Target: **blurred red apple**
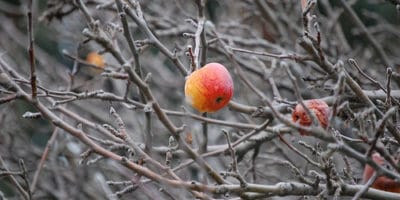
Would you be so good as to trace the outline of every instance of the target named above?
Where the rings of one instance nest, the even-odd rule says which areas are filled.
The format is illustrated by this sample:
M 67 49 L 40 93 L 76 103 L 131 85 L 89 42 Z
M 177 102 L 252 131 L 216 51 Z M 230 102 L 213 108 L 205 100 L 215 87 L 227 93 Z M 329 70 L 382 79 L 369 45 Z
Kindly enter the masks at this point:
M 389 192 L 391 192 L 400 193 L 400 182 L 397 182 L 394 180 L 385 176 L 379 176 L 374 182 L 371 187 L 379 190 L 383 190 Z M 364 170 L 363 177 L 363 183 L 366 183 L 371 177 L 375 171 L 370 165 L 366 165 Z M 373 153 L 372 156 L 373 161 L 377 163 L 379 165 L 383 165 L 386 163 L 385 162 L 384 158 L 379 155 L 379 153 Z
M 323 128 L 326 128 L 328 124 L 328 120 L 330 111 L 329 107 L 324 101 L 317 99 L 314 99 L 310 100 L 304 101 L 305 106 L 316 116 L 320 124 Z M 292 114 L 292 121 L 294 122 L 298 122 L 300 125 L 305 126 L 309 126 L 313 123 L 311 119 L 307 114 L 305 110 L 301 104 L 297 104 Z M 299 130 L 300 134 L 303 135 L 308 135 L 310 134 L 302 130 Z

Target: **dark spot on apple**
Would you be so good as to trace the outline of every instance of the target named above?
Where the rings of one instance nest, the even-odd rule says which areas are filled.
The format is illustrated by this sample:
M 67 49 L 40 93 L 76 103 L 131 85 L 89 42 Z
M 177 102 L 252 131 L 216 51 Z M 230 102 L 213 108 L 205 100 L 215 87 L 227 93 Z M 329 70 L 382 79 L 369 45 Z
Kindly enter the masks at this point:
M 217 97 L 216 99 L 216 103 L 220 103 L 223 99 L 223 97 Z

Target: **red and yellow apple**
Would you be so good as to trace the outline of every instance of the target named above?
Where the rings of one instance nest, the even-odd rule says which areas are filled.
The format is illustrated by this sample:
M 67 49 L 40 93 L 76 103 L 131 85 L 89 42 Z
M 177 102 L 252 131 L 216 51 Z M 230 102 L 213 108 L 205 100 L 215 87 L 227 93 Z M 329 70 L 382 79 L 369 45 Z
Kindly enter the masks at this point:
M 329 106 L 322 100 L 316 99 L 312 99 L 310 100 L 304 101 L 305 106 L 317 117 L 318 121 L 323 128 L 326 128 L 328 124 L 329 117 L 330 111 Z M 305 126 L 310 126 L 312 123 L 311 117 L 308 116 L 305 110 L 301 104 L 297 104 L 292 114 L 292 121 L 294 122 L 298 122 L 300 125 Z M 302 130 L 299 130 L 300 134 L 303 135 L 308 135 L 310 134 Z
M 384 176 L 379 176 L 374 182 L 371 187 L 380 190 L 391 192 L 400 193 L 400 182 L 396 182 L 396 181 L 388 177 Z M 375 171 L 370 165 L 366 165 L 364 169 L 363 176 L 363 183 L 366 183 L 371 177 Z M 378 164 L 379 165 L 383 165 L 386 163 L 385 162 L 384 158 L 379 155 L 379 153 L 373 153 L 372 156 L 372 160 Z
M 231 98 L 233 94 L 233 82 L 229 72 L 224 66 L 218 63 L 210 63 L 195 71 L 187 77 L 184 90 L 186 99 L 192 107 L 202 113 L 207 112 L 215 112 L 227 105 Z

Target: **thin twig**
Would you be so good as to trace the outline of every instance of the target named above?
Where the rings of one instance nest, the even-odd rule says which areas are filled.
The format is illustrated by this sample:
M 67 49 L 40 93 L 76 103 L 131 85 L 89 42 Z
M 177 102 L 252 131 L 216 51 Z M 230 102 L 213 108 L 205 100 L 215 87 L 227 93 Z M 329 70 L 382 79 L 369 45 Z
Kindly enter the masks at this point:
M 355 12 L 348 4 L 345 0 L 340 0 L 339 2 L 347 13 L 348 13 L 351 18 L 356 25 L 357 26 L 361 29 L 362 33 L 366 36 L 366 38 L 370 43 L 377 53 L 383 63 L 388 67 L 392 67 L 393 65 L 391 61 L 389 59 L 387 55 L 380 44 L 379 43 L 372 35 L 368 30 L 361 20 L 357 15 Z
M 32 181 L 31 186 L 31 193 L 35 193 L 37 182 L 38 184 L 39 176 L 44 166 L 46 160 L 48 156 L 50 151 L 51 151 L 54 144 L 54 142 L 55 142 L 59 132 L 59 128 L 57 127 L 55 127 L 50 138 L 47 142 L 46 146 L 43 152 L 40 160 L 35 171 Z
M 28 194 L 29 199 L 32 199 L 32 193 L 30 187 L 32 186 L 30 186 L 28 173 L 24 162 L 23 159 L 19 159 L 19 165 L 21 169 L 22 173 L 23 171 L 22 177 L 25 183 L 26 187 L 26 191 Z
M 199 153 L 205 153 L 207 152 L 208 140 L 208 125 L 207 121 L 203 121 L 202 124 L 202 136 L 203 136 L 201 144 L 200 143 Z M 202 117 L 207 118 L 207 112 L 206 112 L 202 114 Z
M 243 177 L 240 173 L 238 167 L 237 159 L 235 151 L 233 147 L 232 148 L 231 140 L 229 134 L 229 133 L 224 130 L 223 131 L 223 132 L 226 138 L 228 144 L 228 148 L 231 155 L 232 163 L 231 165 L 233 173 L 229 173 L 227 172 L 224 174 L 232 176 L 238 179 L 240 183 L 240 184 L 243 188 L 247 187 L 247 183 Z
M 352 199 L 353 200 L 357 200 L 362 196 L 363 196 L 364 193 L 368 191 L 368 190 L 379 176 L 378 173 L 374 172 L 372 176 L 370 178 L 365 184 L 362 189 L 357 192 Z
M 13 173 L 7 173 L 11 180 L 18 190 L 22 195 L 23 196 L 25 200 L 30 200 L 30 196 L 28 192 L 24 189 L 18 181 L 12 174 Z M 2 167 L 5 171 L 9 171 L 8 166 L 7 168 L 6 164 L 1 155 L 0 156 L 0 163 Z
M 265 56 L 278 59 L 287 59 L 297 61 L 307 60 L 311 59 L 310 57 L 303 55 L 300 56 L 295 54 L 274 54 L 272 53 L 255 51 L 243 49 L 235 47 L 230 47 L 231 50 L 243 53 L 252 54 L 256 55 Z
M 28 28 L 29 44 L 28 48 L 30 67 L 30 78 L 31 88 L 32 92 L 31 95 L 33 99 L 36 99 L 37 95 L 37 81 L 35 61 L 34 41 L 33 19 L 32 18 L 33 13 L 32 12 L 32 0 L 28 0 L 28 10 L 27 14 L 28 20 Z
M 196 69 L 196 70 L 200 68 L 200 64 L 202 57 L 207 56 L 205 55 L 201 55 L 200 52 L 200 48 L 204 49 L 207 47 L 203 46 L 207 43 L 204 43 L 205 39 L 204 27 L 205 21 L 204 8 L 205 4 L 205 0 L 196 0 L 196 2 L 198 9 L 198 16 L 197 29 L 195 33 L 194 50 L 193 58 Z M 204 54 L 203 49 L 201 53 Z
M 151 44 L 155 45 L 161 52 L 174 62 L 181 74 L 185 76 L 189 74 L 188 73 L 183 64 L 169 49 L 161 43 L 147 25 L 147 24 L 143 17 L 140 5 L 139 3 L 135 1 L 134 5 L 136 6 L 135 8 L 137 12 L 136 15 L 133 11 L 133 10 L 128 7 L 125 8 L 125 11 L 136 23 L 147 36 L 151 42 Z

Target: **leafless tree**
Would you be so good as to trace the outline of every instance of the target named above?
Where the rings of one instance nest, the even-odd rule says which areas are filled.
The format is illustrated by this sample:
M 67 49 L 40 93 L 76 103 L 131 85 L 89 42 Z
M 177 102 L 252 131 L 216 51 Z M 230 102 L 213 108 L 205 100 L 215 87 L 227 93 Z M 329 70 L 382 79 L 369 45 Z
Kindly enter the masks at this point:
M 398 149 L 400 141 L 400 130 L 398 125 L 400 93 L 400 60 L 398 55 L 400 43 L 399 14 L 400 2 L 395 0 L 346 1 L 310 0 L 244 0 L 240 1 L 194 0 L 155 0 L 151 1 L 123 0 L 59 0 L 21 1 L 1 0 L 0 8 L 0 199 L 266 199 L 400 199 L 400 194 L 372 188 L 373 181 L 382 175 L 399 181 Z M 227 107 L 215 113 L 202 114 L 194 110 L 185 100 L 183 89 L 186 76 L 210 61 L 226 65 L 234 80 L 234 96 Z M 291 114 L 296 104 L 302 104 L 309 99 L 321 99 L 330 106 L 329 124 L 325 128 L 316 123 L 316 116 L 306 109 L 314 123 L 309 128 L 292 121 Z M 93 51 L 105 60 L 105 68 L 87 61 L 86 55 Z M 362 181 L 363 168 L 367 163 L 377 171 L 368 182 Z M 376 151 L 387 161 L 385 166 L 372 160 L 371 155 Z M 301 136 L 298 130 L 306 131 L 309 136 Z

